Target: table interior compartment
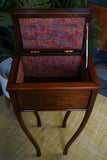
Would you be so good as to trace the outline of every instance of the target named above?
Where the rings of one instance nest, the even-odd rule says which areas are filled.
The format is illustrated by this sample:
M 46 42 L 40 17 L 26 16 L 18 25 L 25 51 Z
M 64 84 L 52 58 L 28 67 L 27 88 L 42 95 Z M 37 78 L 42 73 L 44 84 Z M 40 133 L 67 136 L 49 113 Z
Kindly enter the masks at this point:
M 20 58 L 17 75 L 16 82 L 17 83 L 26 83 L 45 82 L 74 82 L 89 81 L 89 76 L 88 71 L 83 64 L 86 62 L 82 63 L 83 59 L 81 55 L 77 55 L 69 56 L 64 55 L 62 56 L 23 56 Z

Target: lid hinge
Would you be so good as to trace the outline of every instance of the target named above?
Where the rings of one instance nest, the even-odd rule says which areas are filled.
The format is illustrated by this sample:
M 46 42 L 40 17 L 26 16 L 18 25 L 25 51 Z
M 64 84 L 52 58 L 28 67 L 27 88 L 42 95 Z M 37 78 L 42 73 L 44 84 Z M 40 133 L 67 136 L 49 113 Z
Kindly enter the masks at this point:
M 41 52 L 37 50 L 35 51 L 33 51 L 33 50 L 29 52 L 32 54 L 37 54 Z
M 63 52 L 68 53 L 73 53 L 75 51 L 73 50 L 66 50 Z

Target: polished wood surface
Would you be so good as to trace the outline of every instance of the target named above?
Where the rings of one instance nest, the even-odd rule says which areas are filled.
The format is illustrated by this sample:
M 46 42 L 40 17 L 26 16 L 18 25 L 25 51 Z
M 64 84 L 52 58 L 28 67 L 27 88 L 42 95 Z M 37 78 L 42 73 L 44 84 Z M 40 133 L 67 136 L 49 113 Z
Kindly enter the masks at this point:
M 90 22 L 92 14 L 91 9 L 67 9 L 38 10 L 40 9 L 34 10 L 35 9 L 31 10 L 16 10 L 12 12 L 14 12 L 14 16 L 13 17 L 15 30 L 17 42 L 17 45 L 19 50 L 15 52 L 11 69 L 7 86 L 15 112 L 17 118 L 23 130 L 27 136 L 34 146 L 37 152 L 37 155 L 40 156 L 41 154 L 40 147 L 29 132 L 25 125 L 20 112 L 24 111 L 28 111 L 32 112 L 33 111 L 37 119 L 37 127 L 41 126 L 41 121 L 39 115 L 36 111 L 63 111 L 61 110 L 67 111 L 64 118 L 62 125 L 62 127 L 66 127 L 66 123 L 71 111 L 75 110 L 79 111 L 80 110 L 86 111 L 86 113 L 82 123 L 77 131 L 74 135 L 69 141 L 65 147 L 64 152 L 66 155 L 70 146 L 78 136 L 80 134 L 87 122 L 93 107 L 96 97 L 96 95 L 99 89 L 99 84 L 98 80 L 92 59 L 90 52 L 89 51 L 89 55 L 88 68 L 85 68 L 85 45 L 84 45 L 83 46 L 82 50 L 75 54 L 81 55 L 83 60 L 81 65 L 80 72 L 80 78 L 79 80 L 71 81 L 73 80 L 65 81 L 49 81 L 49 80 L 45 82 L 40 81 L 36 82 L 36 81 L 32 83 L 29 79 L 27 82 L 20 83 L 16 83 L 16 80 L 19 64 L 20 59 L 22 55 L 25 56 L 28 54 L 30 57 L 30 53 L 29 50 L 23 50 L 22 46 L 22 42 L 20 32 L 18 21 L 20 17 L 72 17 L 79 17 L 84 16 L 86 17 L 86 21 Z M 49 53 L 50 51 L 54 55 L 55 51 L 57 54 L 61 51 L 55 50 L 50 50 Z M 42 50 L 43 54 L 44 54 L 48 51 Z M 84 52 L 83 56 L 81 52 Z M 84 39 L 84 44 L 85 44 L 85 40 Z M 63 54 L 62 52 L 63 50 L 60 52 Z
M 39 112 L 34 111 L 34 113 L 37 119 L 37 127 L 41 127 L 41 122 L 40 117 L 38 113 Z
M 66 128 L 66 123 L 69 116 L 71 112 L 72 111 L 67 111 L 64 118 L 62 125 L 63 128 Z
M 24 110 L 42 110 L 47 111 L 52 110 L 56 111 L 57 110 L 67 110 L 67 109 L 71 110 L 80 109 L 80 110 L 85 109 L 87 108 L 87 104 L 90 96 L 90 91 L 86 90 L 81 90 L 75 89 L 77 90 L 69 89 L 56 89 L 50 90 L 47 89 L 45 90 L 26 91 L 17 91 L 17 93 L 16 94 L 19 105 L 19 109 Z

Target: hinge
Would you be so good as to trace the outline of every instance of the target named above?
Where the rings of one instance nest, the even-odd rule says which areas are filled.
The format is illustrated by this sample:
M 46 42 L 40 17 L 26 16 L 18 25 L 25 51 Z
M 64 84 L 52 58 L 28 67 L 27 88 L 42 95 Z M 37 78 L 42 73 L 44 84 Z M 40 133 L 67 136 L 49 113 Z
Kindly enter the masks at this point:
M 66 50 L 63 52 L 68 53 L 73 53 L 75 51 L 73 50 Z
M 36 54 L 40 53 L 40 51 L 30 51 L 31 54 Z

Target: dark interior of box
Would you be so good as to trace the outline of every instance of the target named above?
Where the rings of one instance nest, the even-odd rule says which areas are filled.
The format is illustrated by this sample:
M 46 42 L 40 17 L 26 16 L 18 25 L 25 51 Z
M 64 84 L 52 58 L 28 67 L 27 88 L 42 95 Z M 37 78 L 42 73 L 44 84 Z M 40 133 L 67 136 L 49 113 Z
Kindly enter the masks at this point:
M 76 81 L 74 82 L 85 81 L 89 81 L 88 71 L 84 68 L 83 67 L 83 62 L 82 56 L 78 55 L 80 56 L 22 56 L 19 63 L 18 71 L 17 76 L 16 83 L 23 83 L 42 82 L 71 82 Z

